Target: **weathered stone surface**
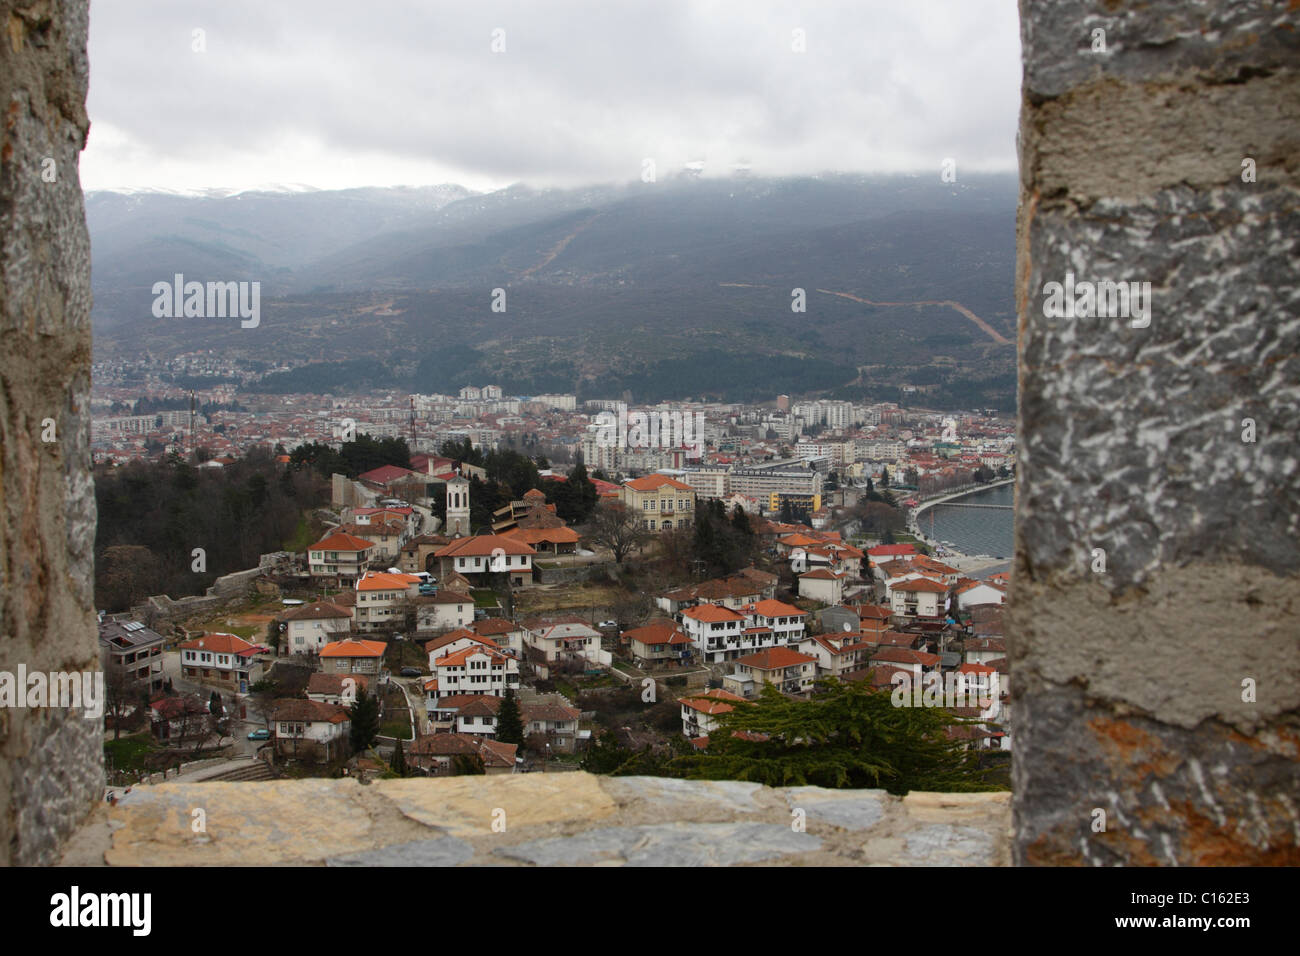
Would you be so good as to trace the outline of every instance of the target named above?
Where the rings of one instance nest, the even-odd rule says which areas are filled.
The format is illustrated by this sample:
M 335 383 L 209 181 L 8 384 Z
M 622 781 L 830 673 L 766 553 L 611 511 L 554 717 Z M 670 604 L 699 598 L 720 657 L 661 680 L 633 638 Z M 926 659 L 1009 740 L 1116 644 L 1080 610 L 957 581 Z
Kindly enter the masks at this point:
M 871 828 L 884 819 L 888 794 L 884 791 L 841 791 L 812 787 L 798 787 L 786 791 L 786 798 L 791 810 L 801 809 L 807 814 L 807 822 L 812 832 L 818 832 L 814 824 L 822 823 L 848 830 L 863 830 Z
M 708 866 L 731 865 L 1006 865 L 1009 859 L 1009 810 L 1005 793 L 911 796 L 911 803 L 880 791 L 838 791 L 813 788 L 772 789 L 744 783 L 595 777 L 584 772 L 379 781 L 366 787 L 353 780 L 317 780 L 240 783 L 179 782 L 137 787 L 116 806 L 102 805 L 69 844 L 62 860 L 66 865 L 242 865 L 421 866 L 622 865 Z M 925 828 L 958 828 L 944 840 Z M 792 808 L 805 810 L 805 829 L 798 829 Z M 194 832 L 195 809 L 203 809 L 203 832 Z M 926 833 L 910 848 L 909 834 Z
M 933 823 L 908 834 L 904 839 L 909 863 L 932 866 L 991 865 L 994 861 L 995 842 L 990 835 L 976 828 Z
M 405 866 L 428 867 L 455 866 L 468 861 L 475 855 L 474 847 L 463 841 L 447 835 L 330 858 L 326 861 L 328 866 L 340 867 Z
M 531 774 L 495 776 L 488 778 L 470 776 L 445 778 L 432 787 L 426 779 L 382 780 L 371 785 L 375 792 L 391 802 L 407 817 L 424 825 L 439 827 L 457 836 L 480 836 L 506 830 L 520 829 L 575 821 L 594 822 L 610 815 L 616 810 L 616 803 L 600 786 L 599 778 L 585 774 Z
M 495 851 L 499 854 L 539 865 L 583 865 L 614 863 L 635 866 L 715 866 L 766 861 L 793 854 L 815 852 L 823 842 L 811 834 L 794 832 L 789 826 L 753 823 L 716 824 L 671 823 L 636 827 L 621 827 L 592 830 L 569 837 L 537 841 Z
M 0 3 L 6 30 L 0 45 L 0 102 L 5 110 L 0 142 L 0 670 L 75 671 L 98 668 L 92 597 L 95 506 L 89 472 L 90 254 L 77 166 L 89 125 L 85 110 L 87 5 L 10 2 Z M 101 723 L 69 709 L 20 709 L 0 710 L 0 863 L 36 864 L 57 859 L 61 843 L 92 808 L 103 789 Z M 54 421 L 53 441 L 42 440 L 45 420 Z
M 1294 438 L 1300 426 L 1300 104 L 1300 10 L 1294 2 L 1067 1 L 1021 4 L 1024 62 L 1017 284 L 1020 325 L 1020 397 L 1015 564 L 1008 633 L 1013 670 L 1015 859 L 1025 863 L 1134 864 L 1242 864 L 1295 861 L 1300 825 L 1295 790 L 1300 686 L 1300 455 Z M 1046 282 L 1064 283 L 1068 272 L 1078 281 L 1150 282 L 1150 326 L 1134 327 L 1130 317 L 1056 318 L 1044 313 Z M 1092 29 L 1105 29 L 1107 53 L 1090 51 Z M 1255 182 L 1242 180 L 1245 159 L 1253 160 Z M 1094 571 L 1097 548 L 1104 552 L 1105 572 Z

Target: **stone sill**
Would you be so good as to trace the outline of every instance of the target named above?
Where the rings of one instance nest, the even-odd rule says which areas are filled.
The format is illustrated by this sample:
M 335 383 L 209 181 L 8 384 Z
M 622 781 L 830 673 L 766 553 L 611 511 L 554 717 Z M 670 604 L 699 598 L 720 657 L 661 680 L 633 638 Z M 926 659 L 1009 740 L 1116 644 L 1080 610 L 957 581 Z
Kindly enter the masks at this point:
M 695 781 L 650 777 L 613 778 L 574 772 L 564 773 L 379 780 L 363 785 L 352 779 L 251 782 L 178 782 L 134 788 L 114 806 L 100 805 L 69 840 L 61 864 L 82 866 L 329 865 L 779 865 L 1010 865 L 1010 793 L 913 793 L 901 799 L 879 790 L 830 790 L 811 787 L 773 789 L 750 783 Z M 804 832 L 795 831 L 795 808 L 804 811 Z

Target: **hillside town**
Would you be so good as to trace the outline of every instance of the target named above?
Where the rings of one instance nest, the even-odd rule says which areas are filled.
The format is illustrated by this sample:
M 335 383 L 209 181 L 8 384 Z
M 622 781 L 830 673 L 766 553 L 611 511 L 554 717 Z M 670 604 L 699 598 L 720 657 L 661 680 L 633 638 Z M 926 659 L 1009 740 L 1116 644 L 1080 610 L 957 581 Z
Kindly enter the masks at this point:
M 958 719 L 946 732 L 968 748 L 992 754 L 1010 751 L 1009 674 L 1002 628 L 1009 576 L 1001 564 L 943 549 L 907 519 L 924 501 L 998 480 L 1015 465 L 1010 424 L 989 416 L 954 416 L 837 402 L 791 403 L 782 395 L 771 408 L 689 407 L 630 409 L 621 403 L 586 403 L 581 414 L 572 395 L 508 400 L 492 386 L 462 390 L 458 399 L 422 399 L 406 466 L 387 464 L 356 475 L 330 474 L 330 502 L 312 517 L 320 533 L 300 550 L 263 554 L 257 568 L 219 578 L 203 597 L 154 596 L 125 610 L 101 612 L 100 641 L 109 684 L 108 739 L 149 741 L 115 768 L 119 786 L 177 772 L 221 780 L 257 780 L 284 775 L 513 773 L 578 769 L 598 739 L 632 753 L 706 753 L 723 717 L 772 693 L 807 701 L 828 681 L 863 684 L 905 706 L 938 706 Z M 275 417 L 216 411 L 192 432 L 187 421 L 165 439 L 184 448 L 202 440 L 214 454 L 197 467 L 231 466 L 255 444 L 276 446 L 278 467 L 291 468 L 290 443 L 310 438 L 339 449 L 347 444 L 332 414 Z M 488 473 L 473 461 L 511 435 L 551 452 L 568 443 L 575 465 L 543 460 L 537 484 L 486 514 L 473 499 Z M 97 448 L 129 456 L 168 430 L 133 432 L 97 425 Z M 662 414 L 665 433 L 698 413 L 705 425 L 690 445 L 636 434 Z M 594 498 L 580 521 L 558 499 L 565 488 Z M 354 422 L 357 435 L 386 428 L 381 408 Z M 735 546 L 716 560 L 701 541 L 718 535 Z M 619 416 L 621 434 L 609 441 L 604 412 Z M 400 436 L 401 423 L 388 417 L 388 435 Z

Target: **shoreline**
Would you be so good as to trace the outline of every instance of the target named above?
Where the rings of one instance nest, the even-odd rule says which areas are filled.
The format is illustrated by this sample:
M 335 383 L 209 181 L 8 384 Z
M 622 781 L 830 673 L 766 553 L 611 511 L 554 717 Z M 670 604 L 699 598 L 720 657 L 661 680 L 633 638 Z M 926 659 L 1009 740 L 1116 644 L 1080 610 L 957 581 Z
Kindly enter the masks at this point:
M 985 491 L 991 488 L 1013 483 L 1016 479 L 1012 477 L 928 500 L 920 504 L 908 517 L 908 532 L 933 550 L 942 548 L 947 554 L 935 557 L 961 572 L 987 572 L 984 576 L 1003 570 L 1010 570 L 1011 558 L 1007 557 L 1000 558 L 986 554 L 972 555 L 942 546 L 940 542 L 932 539 L 920 530 L 920 516 L 927 508 L 944 502 Z

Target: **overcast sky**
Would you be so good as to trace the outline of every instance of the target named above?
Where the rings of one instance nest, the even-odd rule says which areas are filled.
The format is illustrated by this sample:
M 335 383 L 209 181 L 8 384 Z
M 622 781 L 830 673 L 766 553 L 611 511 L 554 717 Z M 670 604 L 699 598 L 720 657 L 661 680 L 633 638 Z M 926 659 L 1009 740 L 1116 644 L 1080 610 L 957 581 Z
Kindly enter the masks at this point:
M 85 189 L 132 187 L 187 189 L 293 183 L 321 188 L 453 182 L 484 190 L 516 183 L 568 185 L 639 179 L 647 157 L 661 176 L 689 162 L 704 162 L 706 176 L 745 163 L 758 175 L 813 174 L 824 171 L 936 171 L 951 156 L 960 171 L 1014 170 L 1020 75 L 1018 21 L 1015 0 L 935 0 L 781 3 L 764 0 L 635 0 L 491 2 L 487 0 L 101 0 L 91 4 L 89 109 L 92 127 L 80 171 Z M 495 30 L 503 31 L 504 52 L 492 52 Z M 795 52 L 796 30 L 803 30 L 807 52 Z

